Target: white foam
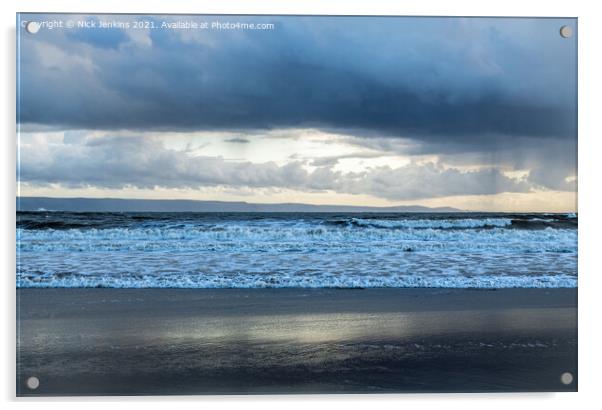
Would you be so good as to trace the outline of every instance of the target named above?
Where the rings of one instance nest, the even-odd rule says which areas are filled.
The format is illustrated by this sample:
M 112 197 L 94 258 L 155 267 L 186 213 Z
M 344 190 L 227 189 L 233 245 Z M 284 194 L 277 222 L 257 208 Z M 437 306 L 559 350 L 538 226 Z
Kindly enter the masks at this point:
M 455 252 L 480 251 L 513 252 L 577 252 L 577 230 L 571 229 L 514 230 L 498 228 L 483 230 L 454 230 L 422 229 L 396 230 L 372 228 L 354 229 L 321 226 L 313 227 L 277 227 L 223 226 L 225 227 L 180 229 L 176 228 L 107 229 L 71 230 L 29 230 L 17 229 L 17 246 L 21 252 L 33 252 L 57 250 L 70 251 L 124 251 L 199 250 L 208 249 L 219 250 L 235 248 L 251 251 L 263 251 L 272 249 L 291 250 L 317 249 L 323 251 L 344 249 L 349 251 L 378 250 L 446 251 Z
M 422 229 L 426 228 L 435 229 L 459 229 L 493 227 L 504 227 L 512 225 L 512 220 L 507 218 L 453 219 L 414 219 L 398 220 L 370 219 L 352 218 L 351 222 L 359 226 L 364 226 L 382 228 L 399 228 Z
M 234 287 L 447 287 L 494 288 L 517 287 L 577 287 L 577 230 L 548 228 L 536 230 L 507 229 L 508 220 L 501 218 L 486 219 L 414 220 L 395 221 L 382 219 L 370 220 L 368 225 L 362 227 L 309 223 L 301 220 L 270 222 L 235 221 L 202 225 L 141 226 L 134 228 L 43 230 L 17 229 L 17 285 L 21 287 L 162 287 L 200 288 L 207 287 L 229 288 Z M 376 223 L 388 228 L 397 223 L 403 228 L 384 229 Z
M 18 277 L 17 286 L 22 288 L 81 287 L 140 288 L 288 288 L 292 287 L 315 288 L 476 288 L 488 289 L 495 288 L 572 288 L 577 286 L 577 278 L 568 275 L 546 276 L 515 276 L 470 278 L 462 277 L 421 277 L 409 276 L 396 278 L 390 277 L 383 277 L 379 278 L 371 277 L 335 276 L 316 278 L 309 276 L 288 277 L 242 274 L 235 277 L 212 276 L 206 277 L 190 275 L 181 276 L 177 275 L 157 277 L 153 276 L 131 277 L 118 277 L 112 276 L 92 277 L 82 276 L 66 278 L 54 278 L 50 280 L 34 280 Z

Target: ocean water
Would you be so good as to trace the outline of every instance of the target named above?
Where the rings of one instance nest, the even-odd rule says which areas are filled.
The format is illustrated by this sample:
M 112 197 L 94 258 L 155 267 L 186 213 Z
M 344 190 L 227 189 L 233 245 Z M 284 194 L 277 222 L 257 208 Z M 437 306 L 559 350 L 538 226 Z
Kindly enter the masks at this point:
M 416 213 L 402 214 L 360 213 L 77 213 L 43 212 L 17 212 L 17 287 L 239 288 L 272 287 L 450 287 L 458 288 L 577 287 L 577 235 L 578 217 L 574 214 Z

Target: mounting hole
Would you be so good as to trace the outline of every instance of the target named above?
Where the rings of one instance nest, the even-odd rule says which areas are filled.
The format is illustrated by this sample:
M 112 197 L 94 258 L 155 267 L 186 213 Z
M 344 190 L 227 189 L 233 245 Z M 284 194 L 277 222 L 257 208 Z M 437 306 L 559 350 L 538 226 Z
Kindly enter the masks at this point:
M 564 38 L 568 38 L 572 37 L 573 33 L 573 31 L 571 27 L 566 25 L 560 28 L 560 35 Z
M 561 382 L 565 385 L 570 385 L 573 381 L 573 377 L 572 373 L 568 372 L 566 372 L 562 374 L 560 378 Z
M 40 383 L 40 382 L 38 378 L 34 376 L 27 378 L 26 384 L 29 389 L 34 390 L 38 388 Z
M 31 34 L 35 34 L 36 33 L 39 31 L 41 27 L 40 23 L 33 21 L 31 21 L 27 23 L 25 27 L 27 32 Z

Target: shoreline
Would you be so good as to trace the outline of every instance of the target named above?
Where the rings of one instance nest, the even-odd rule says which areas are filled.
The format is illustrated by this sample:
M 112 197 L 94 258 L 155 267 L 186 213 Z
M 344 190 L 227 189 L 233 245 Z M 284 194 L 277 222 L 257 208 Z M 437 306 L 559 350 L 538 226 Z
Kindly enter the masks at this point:
M 17 292 L 18 338 L 17 395 L 22 396 L 51 395 L 229 394 L 312 393 L 577 391 L 577 288 L 477 289 L 436 288 L 294 289 L 200 289 L 18 288 Z M 40 379 L 39 389 L 29 391 L 24 381 L 33 374 Z M 575 379 L 569 386 L 560 383 L 560 374 L 569 371 Z

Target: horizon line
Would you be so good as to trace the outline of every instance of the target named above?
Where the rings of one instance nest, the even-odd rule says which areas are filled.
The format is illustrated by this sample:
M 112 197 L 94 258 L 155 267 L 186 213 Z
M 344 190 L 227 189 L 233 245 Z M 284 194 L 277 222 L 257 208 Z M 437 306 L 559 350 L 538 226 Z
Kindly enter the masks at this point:
M 373 210 L 387 210 L 397 208 L 419 208 L 427 211 L 431 210 L 435 212 L 480 213 L 501 213 L 505 214 L 520 213 L 578 214 L 578 210 L 550 211 L 522 211 L 518 210 L 514 211 L 497 211 L 469 210 L 461 209 L 450 206 L 439 206 L 435 207 L 415 204 L 405 205 L 392 205 L 388 206 L 368 205 L 330 204 L 317 204 L 298 202 L 265 202 L 230 201 L 207 199 L 172 199 L 150 198 L 129 198 L 107 197 L 59 197 L 37 196 L 16 196 L 17 202 L 24 199 L 37 200 L 79 200 L 102 201 L 139 201 L 160 203 L 158 202 L 203 203 L 236 204 L 254 206 L 299 206 L 317 208 L 361 208 Z M 193 211 L 163 211 L 160 210 L 156 211 L 124 211 L 127 212 L 195 212 Z M 271 211 L 252 211 L 255 212 L 292 212 L 287 210 L 279 211 Z M 38 210 L 21 210 L 17 209 L 16 211 L 29 212 L 34 212 Z M 223 211 L 210 211 L 204 210 L 198 212 L 225 212 Z M 417 211 L 407 210 L 404 212 L 425 212 L 420 210 Z M 248 211 L 226 211 L 229 212 L 250 212 Z M 72 211 L 75 212 L 91 212 L 89 211 Z M 48 211 L 54 211 L 49 209 L 42 209 Z M 359 212 L 371 212 L 369 211 L 356 211 Z

